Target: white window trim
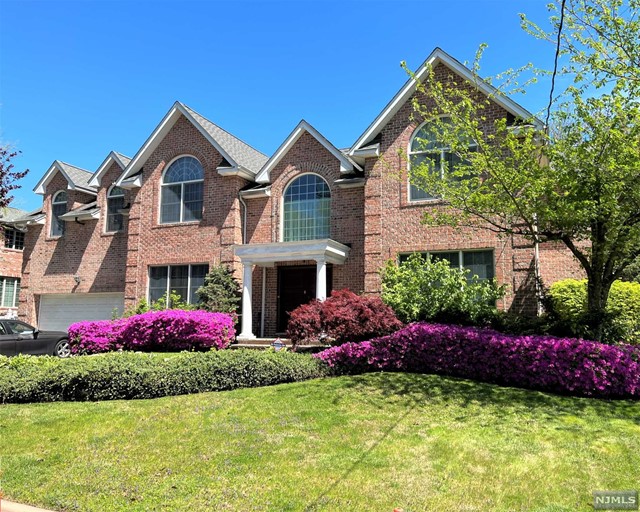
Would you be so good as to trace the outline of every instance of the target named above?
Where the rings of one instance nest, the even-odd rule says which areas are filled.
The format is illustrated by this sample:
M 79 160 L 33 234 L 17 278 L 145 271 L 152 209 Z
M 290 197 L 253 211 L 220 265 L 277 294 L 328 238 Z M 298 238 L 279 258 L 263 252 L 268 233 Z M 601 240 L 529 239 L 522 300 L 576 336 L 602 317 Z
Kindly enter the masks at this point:
M 324 181 L 329 190 L 331 203 L 330 204 L 329 233 L 327 238 L 330 238 L 331 232 L 331 216 L 332 208 L 333 192 L 328 182 L 324 177 L 317 173 L 311 172 L 302 172 L 304 173 L 297 174 L 289 180 L 282 193 L 279 210 L 280 214 L 279 231 L 279 241 L 284 243 L 284 225 L 285 221 L 284 210 L 285 195 L 290 186 L 298 179 L 306 175 L 313 175 L 318 177 Z
M 53 234 L 53 230 L 54 222 L 58 217 L 54 217 L 54 206 L 64 204 L 65 206 L 65 213 L 67 213 L 68 200 L 68 196 L 67 192 L 63 190 L 59 190 L 52 196 L 51 209 L 51 216 L 49 230 L 49 236 L 52 238 L 59 238 L 65 235 L 65 231 L 64 227 L 61 234 Z M 61 194 L 65 194 L 66 198 L 64 201 L 56 200 Z
M 201 161 L 193 155 L 189 154 L 181 154 L 170 161 L 165 167 L 162 173 L 160 183 L 160 193 L 158 199 L 158 216 L 157 221 L 158 225 L 187 224 L 193 224 L 201 222 L 201 220 L 196 220 L 184 221 L 184 185 L 194 183 L 204 183 L 204 167 Z M 195 158 L 203 169 L 203 178 L 199 180 L 191 180 L 164 184 L 164 181 L 166 173 L 176 161 L 185 157 Z M 163 187 L 174 186 L 178 184 L 181 184 L 180 201 L 180 221 L 162 222 L 162 207 Z M 203 186 L 203 215 L 204 213 L 204 184 Z
M 410 177 L 412 156 L 416 155 L 429 153 L 434 154 L 437 150 L 429 151 L 420 151 L 412 152 L 411 148 L 414 140 L 417 135 L 424 126 L 438 119 L 452 118 L 451 116 L 446 114 L 432 117 L 424 121 L 415 129 L 410 138 L 407 149 L 407 180 L 406 188 L 408 202 L 413 203 L 428 203 L 436 201 L 442 201 L 442 198 L 438 197 L 415 199 L 411 199 L 411 184 Z M 444 179 L 444 155 L 446 152 L 450 152 L 450 147 L 446 146 L 437 149 L 440 153 L 440 179 Z M 469 147 L 476 146 L 477 148 L 477 143 L 475 144 L 470 144 Z
M 122 230 L 116 230 L 112 231 L 108 230 L 109 208 L 109 199 L 116 198 L 125 197 L 125 191 L 120 187 L 114 184 L 107 190 L 105 202 L 106 200 L 104 227 L 104 233 L 109 233 L 107 234 L 122 232 L 124 231 L 124 224 Z M 111 197 L 111 193 L 114 188 L 120 188 L 122 191 L 122 195 L 112 196 Z
M 169 307 L 168 301 L 171 290 L 170 283 L 171 285 L 171 267 L 179 267 L 188 266 L 188 273 L 187 292 L 186 303 L 190 304 L 191 297 L 190 296 L 192 279 L 192 267 L 204 265 L 210 267 L 209 263 L 186 263 L 182 264 L 154 265 L 149 265 L 147 273 L 147 284 L 146 299 L 149 304 L 151 303 L 150 294 L 151 268 L 167 268 L 167 285 L 165 293 L 167 298 L 167 302 L 164 307 Z
M 18 230 L 13 228 L 5 228 L 4 232 L 5 246 L 6 249 L 10 249 L 19 251 L 23 251 L 24 249 L 24 232 Z M 23 247 L 21 248 L 17 248 L 16 245 L 16 238 L 18 233 L 22 233 L 23 235 Z M 12 243 L 8 246 L 6 245 L 7 237 L 7 233 L 11 233 L 12 235 Z
M 494 276 L 493 279 L 495 279 L 496 269 L 495 252 L 495 248 L 482 248 L 478 249 L 474 248 L 475 249 L 457 249 L 447 250 L 425 251 L 416 250 L 416 251 L 398 253 L 398 260 L 400 256 L 410 256 L 417 253 L 423 256 L 427 255 L 428 256 L 440 254 L 454 253 L 458 253 L 459 263 L 458 267 L 461 271 L 465 269 L 463 262 L 463 255 L 466 253 L 491 252 L 492 256 L 492 263 Z
M 19 287 L 20 282 L 20 278 L 5 277 L 1 277 L 2 283 L 0 299 L 0 308 L 10 308 L 14 309 L 18 307 L 18 295 L 15 290 Z M 4 302 L 6 287 L 6 282 L 8 278 L 14 281 L 14 285 L 12 306 L 3 306 Z

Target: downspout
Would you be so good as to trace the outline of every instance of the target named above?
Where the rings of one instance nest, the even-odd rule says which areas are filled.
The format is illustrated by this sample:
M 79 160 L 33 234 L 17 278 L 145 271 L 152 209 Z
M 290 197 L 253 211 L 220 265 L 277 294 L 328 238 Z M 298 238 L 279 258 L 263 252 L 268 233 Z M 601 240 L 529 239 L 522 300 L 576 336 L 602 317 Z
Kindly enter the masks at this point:
M 244 245 L 246 242 L 246 237 L 247 215 L 247 205 L 246 203 L 243 199 L 239 190 L 238 194 L 239 202 L 243 205 L 244 211 L 242 226 L 242 244 Z

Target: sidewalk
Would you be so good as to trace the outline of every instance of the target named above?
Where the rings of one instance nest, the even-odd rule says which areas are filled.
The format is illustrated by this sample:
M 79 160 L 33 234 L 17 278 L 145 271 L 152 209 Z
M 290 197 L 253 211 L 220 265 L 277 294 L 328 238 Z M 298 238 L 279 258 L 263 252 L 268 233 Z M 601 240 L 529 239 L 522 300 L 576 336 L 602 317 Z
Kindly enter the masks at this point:
M 27 505 L 23 505 L 16 503 L 10 502 L 0 498 L 0 512 L 54 512 L 51 511 Z

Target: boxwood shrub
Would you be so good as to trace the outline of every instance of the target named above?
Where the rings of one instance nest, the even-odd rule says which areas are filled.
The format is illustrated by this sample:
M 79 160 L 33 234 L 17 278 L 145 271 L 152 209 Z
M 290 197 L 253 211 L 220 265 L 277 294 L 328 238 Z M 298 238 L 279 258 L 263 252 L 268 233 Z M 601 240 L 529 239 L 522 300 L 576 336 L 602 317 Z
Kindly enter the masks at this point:
M 164 396 L 262 386 L 303 380 L 325 376 L 328 372 L 327 365 L 308 355 L 292 353 L 249 350 L 228 350 L 230 351 L 186 352 L 170 354 L 127 352 L 116 352 L 91 356 L 79 356 L 67 359 L 48 357 L 21 356 L 10 358 L 0 356 L 0 403 L 46 402 L 59 401 L 95 401 L 102 400 L 152 398 Z
M 348 343 L 338 347 L 333 347 L 315 355 L 339 373 L 358 373 L 377 370 L 443 374 L 500 384 L 581 396 L 609 398 L 640 398 L 640 348 L 630 345 L 613 346 L 574 338 L 560 338 L 549 336 L 519 336 L 502 334 L 490 329 L 423 323 L 414 323 L 391 335 L 359 343 Z

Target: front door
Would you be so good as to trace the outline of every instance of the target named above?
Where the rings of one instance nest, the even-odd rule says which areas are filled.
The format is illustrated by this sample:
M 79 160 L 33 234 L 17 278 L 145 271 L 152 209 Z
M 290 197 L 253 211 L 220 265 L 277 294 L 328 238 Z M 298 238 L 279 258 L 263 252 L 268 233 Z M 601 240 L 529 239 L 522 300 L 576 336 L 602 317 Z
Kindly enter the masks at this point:
M 289 317 L 289 313 L 301 305 L 309 302 L 316 297 L 316 266 L 293 266 L 291 267 L 278 267 L 278 306 L 277 329 L 277 333 L 285 333 Z M 332 287 L 332 267 L 327 265 L 327 294 L 330 294 Z

